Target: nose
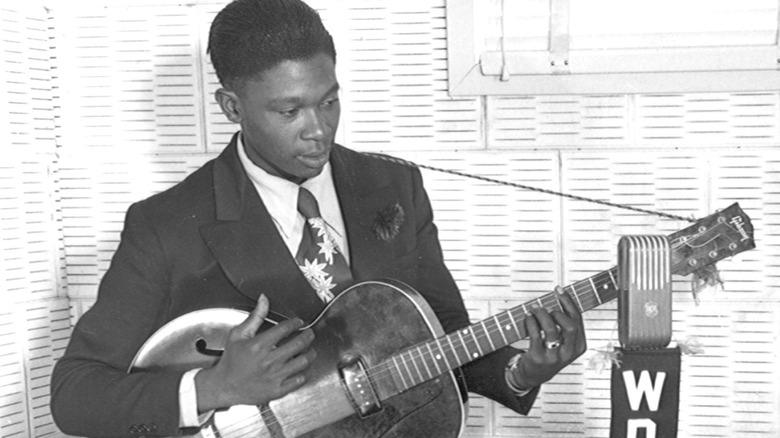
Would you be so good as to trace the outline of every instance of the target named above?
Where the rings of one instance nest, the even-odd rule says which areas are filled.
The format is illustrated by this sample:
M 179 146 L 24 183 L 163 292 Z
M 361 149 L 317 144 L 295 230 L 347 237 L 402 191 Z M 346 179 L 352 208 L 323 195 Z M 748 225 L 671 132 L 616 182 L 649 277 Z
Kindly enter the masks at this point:
M 321 112 L 317 109 L 311 109 L 306 112 L 303 129 L 302 128 L 301 137 L 306 140 L 311 140 L 320 141 L 326 138 L 328 127 L 327 120 Z

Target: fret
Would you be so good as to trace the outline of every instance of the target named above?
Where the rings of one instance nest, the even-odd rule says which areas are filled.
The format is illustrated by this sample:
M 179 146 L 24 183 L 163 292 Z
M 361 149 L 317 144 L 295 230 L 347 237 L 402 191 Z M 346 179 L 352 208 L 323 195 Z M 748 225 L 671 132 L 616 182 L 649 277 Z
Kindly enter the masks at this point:
M 454 369 L 462 363 L 457 356 L 457 354 L 451 340 L 451 335 L 447 335 L 446 339 L 449 345 L 449 348 L 443 348 L 444 355 L 449 369 Z M 447 353 L 452 355 L 453 360 L 451 361 L 447 357 Z
M 484 320 L 480 322 L 480 323 L 484 332 L 485 332 L 487 340 L 490 345 L 490 351 L 495 351 L 496 349 L 495 345 L 492 340 L 490 335 L 490 331 L 487 327 L 485 323 L 485 320 Z
M 415 375 L 413 370 L 409 365 L 410 360 L 405 357 L 405 355 L 409 355 L 410 354 L 408 350 L 401 354 L 401 359 L 405 369 L 406 369 L 408 375 L 411 382 L 412 386 L 415 386 L 418 382 L 415 381 Z M 419 373 L 418 372 L 417 377 L 419 377 Z
M 463 329 L 465 330 L 460 330 L 457 332 L 462 346 L 466 355 L 466 359 L 461 363 L 466 363 L 470 361 L 471 359 L 472 354 L 468 348 L 466 341 L 463 336 L 464 334 L 468 334 L 469 330 L 467 329 Z
M 417 349 L 419 353 L 418 359 L 424 366 L 428 376 L 428 378 L 431 378 L 436 374 L 432 373 L 432 372 L 429 366 L 428 362 L 425 358 L 424 353 L 421 348 L 418 345 Z
M 573 284 L 570 288 L 572 291 L 577 303 L 579 307 L 580 312 L 584 311 L 584 308 L 581 303 L 579 295 L 574 287 L 574 285 Z
M 501 336 L 503 341 L 503 345 L 507 345 L 510 343 L 506 337 L 504 333 L 504 328 L 502 324 L 500 322 L 498 318 L 501 314 L 497 315 L 496 315 L 492 318 L 498 330 L 497 330 Z M 506 313 L 501 313 L 504 314 Z
M 398 364 L 398 362 L 396 356 L 393 356 L 392 358 L 394 366 L 398 371 L 398 375 L 400 376 L 402 385 L 403 385 L 404 389 L 410 388 L 411 386 L 406 380 L 403 374 L 403 370 L 402 369 Z
M 488 333 L 488 338 L 490 341 L 492 352 L 508 344 L 507 340 L 505 339 L 503 331 L 500 325 L 496 316 L 495 316 L 485 320 L 484 324 Z
M 438 375 L 442 374 L 442 370 L 439 364 L 440 359 L 441 360 L 442 356 L 439 352 L 439 354 L 434 353 L 431 342 L 427 342 L 426 345 L 430 354 L 431 359 L 434 364 L 435 364 L 436 368 L 436 375 Z M 438 339 L 436 342 L 438 343 Z
M 460 329 L 452 335 L 456 334 L 461 341 L 456 345 L 460 345 L 466 356 L 464 360 L 458 355 L 458 351 L 457 346 L 453 346 L 453 350 L 454 350 L 458 365 L 466 363 L 470 360 L 470 355 L 466 347 Z M 450 338 L 451 344 L 452 342 L 452 338 Z
M 413 353 L 409 350 L 408 350 L 404 353 L 409 355 L 409 360 L 412 364 L 417 375 L 418 378 L 419 376 L 420 383 L 426 380 L 422 377 L 422 373 L 418 365 L 417 361 L 412 354 Z
M 615 289 L 617 289 L 617 282 L 614 277 L 612 273 L 612 270 L 608 270 L 610 271 L 607 271 L 610 277 L 610 279 Z
M 555 292 L 553 292 L 547 295 L 547 296 L 551 297 L 551 303 L 549 309 L 548 307 L 548 311 L 553 312 L 551 311 L 558 310 L 563 311 L 563 308 L 559 298 Z
M 440 339 L 436 339 L 435 341 L 438 347 L 439 355 L 435 357 L 437 358 L 435 359 L 439 360 L 443 359 L 445 363 L 446 367 L 447 370 L 455 369 L 454 368 L 450 363 L 447 357 L 445 350 L 440 341 Z
M 515 339 L 511 336 L 514 329 L 509 311 L 504 311 L 494 316 L 495 324 L 497 325 L 502 337 L 503 343 L 505 345 L 510 344 Z
M 598 289 L 593 281 L 592 276 L 589 280 L 593 289 L 599 305 L 603 304 L 602 301 L 602 300 L 598 292 Z
M 557 293 L 553 292 L 552 295 L 554 296 L 555 300 L 554 299 L 554 304 L 561 312 L 563 312 L 563 306 L 560 298 Z M 575 305 L 579 305 L 579 295 L 581 295 L 577 292 L 576 287 L 572 287 L 574 296 Z M 564 290 L 565 292 L 565 287 Z
M 517 318 L 512 317 L 511 312 L 511 308 L 509 312 L 510 318 L 510 319 L 514 327 L 516 333 L 519 339 L 524 338 L 523 334 L 518 327 L 516 322 Z M 527 316 L 527 311 L 523 314 Z M 525 307 L 524 304 L 522 307 L 523 307 L 525 311 Z
M 547 298 L 551 296 L 551 294 L 547 294 L 545 295 L 540 297 L 536 299 L 536 302 L 539 303 L 538 305 L 543 308 L 549 312 L 552 312 L 554 309 L 554 305 L 559 301 L 553 297 L 554 298 L 552 302 L 550 304 L 546 305 L 544 304 Z
M 469 328 L 464 329 L 464 333 L 469 332 L 474 340 L 477 350 L 477 352 L 472 352 L 471 355 L 474 359 L 483 356 L 483 353 L 477 337 L 473 328 L 469 327 Z

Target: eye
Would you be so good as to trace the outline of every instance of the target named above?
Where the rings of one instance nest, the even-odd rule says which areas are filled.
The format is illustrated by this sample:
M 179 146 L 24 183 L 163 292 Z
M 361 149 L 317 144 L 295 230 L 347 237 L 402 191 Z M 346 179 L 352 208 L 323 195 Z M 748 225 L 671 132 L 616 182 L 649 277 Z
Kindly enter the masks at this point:
M 321 106 L 325 107 L 329 107 L 339 102 L 339 98 L 338 97 L 335 97 L 327 99 L 326 100 L 322 102 Z
M 278 111 L 279 114 L 285 117 L 293 117 L 297 115 L 299 111 L 299 109 L 297 108 L 294 108 L 290 109 L 282 110 Z

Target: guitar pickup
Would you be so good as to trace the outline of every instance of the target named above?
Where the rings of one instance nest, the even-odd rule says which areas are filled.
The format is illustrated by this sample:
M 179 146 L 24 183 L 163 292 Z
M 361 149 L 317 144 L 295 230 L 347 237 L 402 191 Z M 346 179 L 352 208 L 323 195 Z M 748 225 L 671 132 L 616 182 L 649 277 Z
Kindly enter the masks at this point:
M 341 379 L 342 383 L 353 406 L 362 419 L 383 409 L 376 391 L 369 377 L 363 361 L 358 357 L 353 357 L 341 363 L 340 367 Z

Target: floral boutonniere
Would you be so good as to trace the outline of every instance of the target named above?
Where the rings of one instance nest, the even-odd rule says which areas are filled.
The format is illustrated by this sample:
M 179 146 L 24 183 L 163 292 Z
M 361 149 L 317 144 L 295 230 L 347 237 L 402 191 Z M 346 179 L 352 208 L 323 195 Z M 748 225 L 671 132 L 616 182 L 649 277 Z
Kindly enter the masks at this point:
M 397 236 L 400 227 L 404 221 L 404 209 L 396 202 L 395 204 L 389 205 L 378 212 L 372 225 L 372 230 L 377 239 L 388 241 Z

